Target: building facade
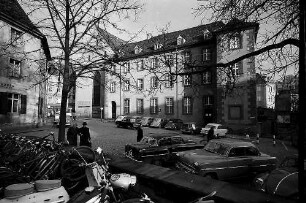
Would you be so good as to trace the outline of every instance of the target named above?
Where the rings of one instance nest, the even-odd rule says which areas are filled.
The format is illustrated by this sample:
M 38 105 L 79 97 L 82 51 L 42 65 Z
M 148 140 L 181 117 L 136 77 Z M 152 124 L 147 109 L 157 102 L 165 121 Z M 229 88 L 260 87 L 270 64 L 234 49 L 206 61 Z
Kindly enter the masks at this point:
M 233 30 L 233 26 L 226 25 L 221 22 L 212 23 L 174 32 L 162 34 L 139 42 L 127 44 L 118 50 L 117 65 L 110 67 L 110 71 L 101 73 L 101 81 L 103 88 L 93 92 L 104 111 L 102 113 L 104 118 L 115 118 L 119 115 L 133 115 L 169 118 L 179 118 L 186 122 L 194 121 L 202 125 L 211 122 L 231 123 L 236 124 L 247 124 L 252 122 L 252 116 L 256 117 L 256 90 L 250 89 L 241 93 L 240 98 L 236 96 L 233 98 L 224 94 L 226 86 L 223 82 L 224 74 L 215 64 L 227 61 L 253 50 L 258 26 L 257 24 L 246 24 Z M 244 59 L 238 66 L 227 68 L 237 72 L 237 84 L 249 83 L 255 74 L 255 59 Z M 228 43 L 234 43 L 239 47 L 231 48 L 232 44 L 228 44 L 229 49 L 221 49 L 225 44 L 225 37 Z M 230 33 L 239 34 L 239 40 L 230 38 L 238 35 L 227 36 Z M 98 96 L 99 91 L 104 93 Z M 238 114 L 243 116 L 237 117 Z
M 46 105 L 46 86 L 42 79 L 43 75 L 47 72 L 46 63 L 50 58 L 50 54 L 46 38 L 33 24 L 23 10 L 16 0 L 0 0 L 0 81 L 0 123 L 10 123 L 15 125 L 28 123 L 37 124 L 44 122 Z

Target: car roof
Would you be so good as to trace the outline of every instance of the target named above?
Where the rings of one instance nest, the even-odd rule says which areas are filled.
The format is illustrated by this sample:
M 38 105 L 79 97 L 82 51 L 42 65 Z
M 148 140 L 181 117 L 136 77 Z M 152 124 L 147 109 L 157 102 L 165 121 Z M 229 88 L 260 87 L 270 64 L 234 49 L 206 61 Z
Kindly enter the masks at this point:
M 211 125 L 218 126 L 223 124 L 213 123 L 208 123 L 205 125 Z
M 236 139 L 228 138 L 224 138 L 220 139 L 214 139 L 209 142 L 213 142 L 220 143 L 231 146 L 232 147 L 250 147 L 248 146 L 256 147 L 253 143 L 249 142 Z

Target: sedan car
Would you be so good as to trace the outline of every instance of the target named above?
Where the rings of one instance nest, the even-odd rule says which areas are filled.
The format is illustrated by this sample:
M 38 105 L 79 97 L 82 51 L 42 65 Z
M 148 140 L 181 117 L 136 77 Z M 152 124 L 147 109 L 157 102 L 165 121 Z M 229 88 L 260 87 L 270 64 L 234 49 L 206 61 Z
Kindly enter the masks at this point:
M 182 126 L 181 131 L 183 134 L 199 134 L 201 130 L 201 128 L 194 122 L 188 122 L 186 124 L 185 122 Z
M 252 175 L 275 169 L 277 160 L 276 158 L 260 152 L 256 146 L 250 142 L 225 138 L 223 139 L 214 139 L 208 142 L 203 149 L 199 149 L 176 153 L 176 167 L 179 169 L 196 174 L 222 180 L 227 180 L 236 179 L 242 177 L 249 177 Z
M 169 119 L 168 123 L 165 125 L 165 129 L 172 130 L 180 130 L 183 124 L 183 121 L 180 119 Z
M 205 127 L 201 129 L 200 134 L 207 135 L 209 130 L 210 130 L 211 127 L 214 127 L 214 133 L 215 137 L 226 137 L 226 135 L 228 132 L 228 128 L 222 125 L 223 124 L 212 123 L 208 123 Z
M 202 144 L 198 144 L 192 140 L 188 140 L 184 139 L 176 133 L 166 133 L 152 134 L 152 133 L 143 138 L 140 142 L 132 144 L 127 144 L 125 147 L 125 152 L 126 156 L 135 160 L 158 165 L 170 165 L 174 153 L 187 150 L 203 148 L 205 146 Z
M 154 118 L 152 117 L 142 117 L 142 119 L 138 122 L 134 123 L 134 128 L 136 128 L 140 125 L 144 127 L 149 126 L 152 122 Z
M 167 119 L 161 118 L 154 118 L 152 122 L 149 127 L 154 128 L 163 128 L 166 124 L 168 121 Z
M 256 189 L 263 191 L 267 193 L 293 199 L 298 201 L 298 157 L 297 155 L 293 155 L 285 158 L 281 163 L 278 168 L 268 173 L 259 174 L 254 180 L 254 185 Z M 305 170 L 304 172 L 304 178 L 306 177 Z M 304 160 L 304 164 L 305 166 L 305 162 Z M 306 181 L 305 179 L 304 182 Z

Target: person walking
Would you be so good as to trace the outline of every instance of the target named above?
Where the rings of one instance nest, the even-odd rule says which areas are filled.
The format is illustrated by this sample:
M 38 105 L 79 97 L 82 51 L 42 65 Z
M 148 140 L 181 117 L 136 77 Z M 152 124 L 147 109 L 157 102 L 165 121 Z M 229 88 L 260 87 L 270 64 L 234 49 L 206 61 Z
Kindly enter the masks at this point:
M 139 125 L 137 129 L 137 142 L 140 142 L 142 140 L 143 136 L 143 128 L 142 130 L 141 125 Z
M 67 140 L 69 144 L 69 145 L 73 146 L 77 146 L 77 138 L 79 131 L 78 126 L 77 128 L 77 123 L 73 123 L 72 126 L 69 127 L 67 131 Z
M 215 135 L 214 137 L 214 128 L 216 127 L 212 126 L 209 130 L 207 136 L 207 142 L 208 142 L 213 139 L 214 139 Z
M 91 147 L 91 139 L 89 129 L 87 126 L 87 122 L 83 122 L 82 126 L 83 125 L 79 130 L 80 140 L 80 146 L 86 146 Z

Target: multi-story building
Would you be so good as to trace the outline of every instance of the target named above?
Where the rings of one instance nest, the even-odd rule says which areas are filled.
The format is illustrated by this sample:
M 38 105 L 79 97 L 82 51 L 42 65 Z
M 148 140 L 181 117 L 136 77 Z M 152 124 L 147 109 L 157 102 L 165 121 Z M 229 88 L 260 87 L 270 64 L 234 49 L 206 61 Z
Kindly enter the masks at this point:
M 170 33 L 166 33 L 138 42 L 127 44 L 118 49 L 118 65 L 112 67 L 110 72 L 99 73 L 104 87 L 100 91 L 99 105 L 103 110 L 103 118 L 114 118 L 119 114 L 172 118 L 180 118 L 186 121 L 195 121 L 202 125 L 209 122 L 217 122 L 237 124 L 249 124 L 256 120 L 256 100 L 256 89 L 250 88 L 250 84 L 255 75 L 255 63 L 254 58 L 244 60 L 229 68 L 222 74 L 225 68 L 217 68 L 216 63 L 223 63 L 253 51 L 258 28 L 258 24 L 237 22 L 224 25 L 221 21 L 212 23 Z M 236 81 L 234 90 L 241 86 L 245 90 L 237 90 L 235 95 L 226 94 L 226 88 L 229 80 L 224 77 L 230 71 L 234 71 L 232 79 Z M 99 95 L 95 89 L 93 95 Z
M 14 125 L 28 123 L 37 124 L 44 121 L 46 105 L 45 95 L 46 87 L 42 77 L 47 70 L 46 63 L 50 58 L 49 48 L 45 37 L 30 20 L 22 8 L 16 0 L 0 0 L 0 86 L 0 123 L 13 123 Z

